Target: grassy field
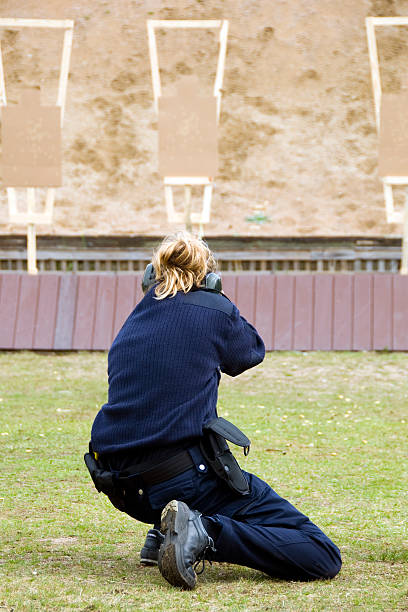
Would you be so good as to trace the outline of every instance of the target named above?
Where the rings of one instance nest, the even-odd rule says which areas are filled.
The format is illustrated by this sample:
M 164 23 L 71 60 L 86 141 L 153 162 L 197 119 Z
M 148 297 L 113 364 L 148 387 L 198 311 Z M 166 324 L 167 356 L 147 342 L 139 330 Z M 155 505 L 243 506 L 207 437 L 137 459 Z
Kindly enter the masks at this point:
M 61 610 L 103 611 L 118 610 L 214 610 L 408 610 L 407 456 L 408 400 L 408 355 L 391 353 L 289 353 L 269 354 L 262 365 L 234 380 L 223 376 L 220 388 L 219 414 L 237 423 L 253 441 L 251 453 L 240 464 L 263 478 L 319 525 L 341 548 L 344 564 L 341 574 L 331 582 L 296 583 L 273 580 L 257 572 L 236 566 L 216 563 L 205 571 L 193 593 L 175 590 L 162 579 L 157 569 L 142 568 L 137 558 L 147 528 L 114 509 L 103 495 L 96 494 L 81 458 L 87 447 L 92 419 L 107 396 L 106 353 L 41 354 L 23 353 L 0 353 L 0 512 L 1 518 L 0 611 Z

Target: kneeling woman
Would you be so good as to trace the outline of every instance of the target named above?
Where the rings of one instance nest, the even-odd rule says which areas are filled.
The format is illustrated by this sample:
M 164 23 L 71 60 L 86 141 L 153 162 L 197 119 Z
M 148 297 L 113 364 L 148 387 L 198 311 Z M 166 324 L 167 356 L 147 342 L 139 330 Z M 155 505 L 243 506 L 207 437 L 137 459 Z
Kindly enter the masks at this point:
M 193 588 L 196 583 L 195 563 L 206 555 L 213 560 L 238 564 L 260 570 L 274 577 L 303 580 L 334 577 L 341 569 L 340 551 L 320 529 L 255 475 L 241 471 L 247 490 L 235 491 L 212 469 L 201 444 L 206 424 L 217 418 L 216 403 L 221 373 L 236 376 L 261 362 L 265 354 L 264 344 L 254 327 L 241 316 L 236 306 L 223 293 L 206 288 L 206 275 L 215 270 L 215 261 L 206 244 L 190 234 L 180 233 L 165 239 L 154 255 L 154 282 L 128 318 L 112 344 L 108 359 L 109 389 L 108 401 L 97 414 L 92 428 L 91 446 L 99 471 L 99 488 L 106 492 L 115 506 L 136 519 L 154 526 L 149 532 L 141 555 L 144 562 L 157 562 L 164 578 L 176 587 Z

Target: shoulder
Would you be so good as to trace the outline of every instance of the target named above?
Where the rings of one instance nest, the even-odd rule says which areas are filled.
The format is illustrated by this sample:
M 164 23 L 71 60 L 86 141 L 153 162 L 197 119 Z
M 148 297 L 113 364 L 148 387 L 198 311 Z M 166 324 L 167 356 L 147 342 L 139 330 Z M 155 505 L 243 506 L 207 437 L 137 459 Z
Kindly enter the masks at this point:
M 235 307 L 233 303 L 223 294 L 209 290 L 197 290 L 186 293 L 187 294 L 180 293 L 180 299 L 183 303 L 220 311 L 230 316 L 233 312 Z

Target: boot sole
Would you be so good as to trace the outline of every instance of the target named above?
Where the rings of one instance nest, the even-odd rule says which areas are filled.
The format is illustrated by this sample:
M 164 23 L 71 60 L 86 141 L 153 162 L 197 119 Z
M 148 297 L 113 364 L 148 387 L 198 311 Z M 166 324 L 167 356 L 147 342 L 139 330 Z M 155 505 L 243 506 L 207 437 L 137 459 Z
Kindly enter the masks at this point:
M 160 572 L 163 576 L 171 585 L 180 587 L 190 590 L 194 588 L 196 584 L 196 576 L 194 572 L 194 577 L 186 571 L 183 561 L 183 547 L 187 537 L 189 514 L 189 510 L 185 503 L 174 500 L 167 504 L 162 513 L 161 518 L 161 530 L 165 535 L 165 539 L 160 549 L 158 563 Z
M 145 566 L 147 567 L 150 566 L 157 566 L 158 564 L 158 560 L 156 559 L 151 559 L 144 557 L 140 557 L 140 563 Z

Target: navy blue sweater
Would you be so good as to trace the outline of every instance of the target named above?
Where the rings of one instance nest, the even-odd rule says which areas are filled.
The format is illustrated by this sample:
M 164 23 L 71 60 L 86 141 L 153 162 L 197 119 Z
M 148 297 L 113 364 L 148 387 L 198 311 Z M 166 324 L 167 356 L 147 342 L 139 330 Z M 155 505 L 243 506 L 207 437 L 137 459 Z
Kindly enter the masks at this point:
M 217 415 L 216 409 L 220 371 L 233 377 L 261 362 L 265 354 L 264 344 L 254 327 L 241 317 L 236 306 L 221 294 L 202 290 L 187 293 L 179 292 L 173 297 L 157 300 L 151 288 L 130 315 L 114 340 L 108 356 L 109 393 L 107 402 L 98 413 L 93 424 L 91 437 L 93 449 L 102 454 L 171 447 L 201 436 L 203 424 Z

